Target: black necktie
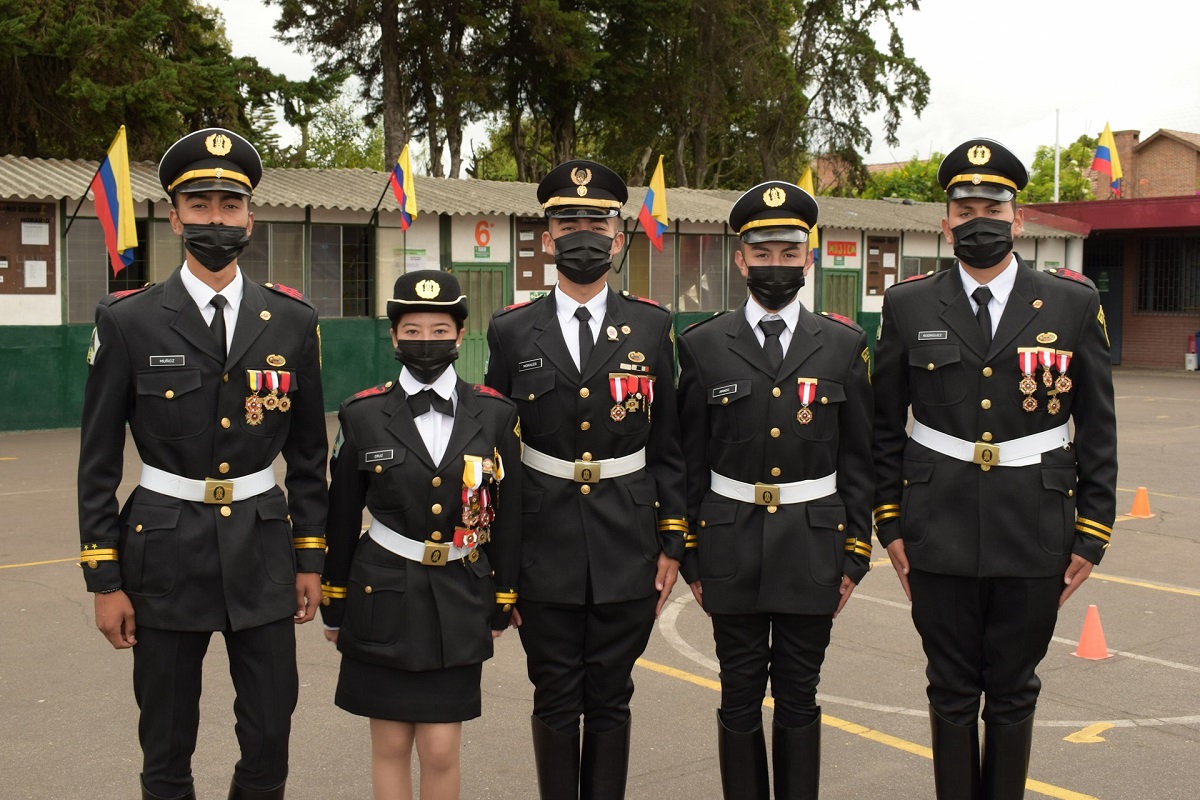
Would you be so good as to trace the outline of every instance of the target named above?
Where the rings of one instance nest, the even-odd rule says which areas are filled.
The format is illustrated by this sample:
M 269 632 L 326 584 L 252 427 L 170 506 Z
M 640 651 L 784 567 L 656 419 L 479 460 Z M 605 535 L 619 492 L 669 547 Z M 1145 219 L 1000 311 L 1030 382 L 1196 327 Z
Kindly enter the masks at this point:
M 758 324 L 764 335 L 764 342 L 763 346 L 771 371 L 778 371 L 783 361 L 783 348 L 780 340 L 780 336 L 787 324 L 781 319 L 768 320 L 763 318 Z
M 985 347 L 990 346 L 992 335 L 992 323 L 988 305 L 993 296 L 991 290 L 985 286 L 981 286 L 974 290 L 971 296 L 977 305 L 976 317 L 984 337 Z
M 582 375 L 587 365 L 594 346 L 594 342 L 589 323 L 591 315 L 588 309 L 581 305 L 576 310 L 574 316 L 578 320 L 579 334 L 579 370 Z
M 210 326 L 216 341 L 220 353 L 223 359 L 227 353 L 227 340 L 226 327 L 224 315 L 224 309 L 228 302 L 227 298 L 218 293 L 214 295 L 209 303 L 216 308 Z
M 453 403 L 450 398 L 443 398 L 431 389 L 424 389 L 408 397 L 407 400 L 414 418 L 418 417 L 426 413 L 431 409 L 447 416 L 453 417 L 454 413 Z

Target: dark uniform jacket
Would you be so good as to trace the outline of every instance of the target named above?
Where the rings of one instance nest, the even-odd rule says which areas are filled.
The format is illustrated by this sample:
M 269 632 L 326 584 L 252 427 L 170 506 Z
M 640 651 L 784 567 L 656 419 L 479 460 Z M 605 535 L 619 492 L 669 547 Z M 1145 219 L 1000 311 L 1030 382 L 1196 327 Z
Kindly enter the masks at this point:
M 295 291 L 279 286 L 264 288 L 246 280 L 228 357 L 221 361 L 216 340 L 176 270 L 163 284 L 102 299 L 96 311 L 98 345 L 85 389 L 78 486 L 83 569 L 89 592 L 121 587 L 132 599 L 139 626 L 175 630 L 212 630 L 249 628 L 288 617 L 295 613 L 295 571 L 319 572 L 323 564 L 326 509 L 325 459 L 327 450 L 320 370 L 320 349 L 316 310 Z M 143 463 L 189 479 L 242 477 L 271 466 L 278 454 L 285 456 L 287 497 L 280 488 L 224 506 L 179 500 L 138 486 L 119 514 L 116 492 L 121 481 L 127 422 Z M 249 375 L 262 369 L 289 373 L 286 410 L 262 411 L 257 425 L 248 422 Z
M 606 315 L 588 365 L 581 376 L 569 352 L 555 316 L 554 294 L 495 313 L 487 333 L 490 353 L 486 383 L 517 402 L 525 446 L 566 461 L 611 459 L 646 449 L 646 469 L 590 485 L 525 469 L 525 530 L 521 578 L 521 596 L 535 601 L 584 604 L 590 582 L 595 603 L 625 602 L 653 595 L 658 553 L 678 559 L 683 556 L 684 510 L 684 478 L 675 395 L 671 315 L 657 304 L 609 290 Z M 609 375 L 653 376 L 653 403 L 641 403 L 622 415 L 615 411 Z
M 858 583 L 869 569 L 872 483 L 869 354 L 863 330 L 849 320 L 814 314 L 801 306 L 797 325 L 778 375 L 774 373 L 741 308 L 694 325 L 680 337 L 680 413 L 687 464 L 688 519 L 696 538 L 683 564 L 686 581 L 702 580 L 705 609 L 711 613 L 759 613 L 831 614 L 836 608 L 843 573 Z M 818 479 L 837 471 L 837 493 L 810 502 L 767 507 L 729 499 L 710 491 L 710 470 L 738 482 L 776 484 Z M 797 378 L 817 378 L 810 423 L 800 423 L 801 402 Z
M 479 663 L 492 656 L 491 630 L 506 628 L 515 599 L 520 553 L 521 466 L 517 415 L 512 403 L 486 387 L 459 382 L 453 427 L 441 462 L 435 466 L 416 426 L 403 389 L 394 381 L 358 394 L 343 403 L 339 415 L 341 430 L 331 463 L 329 549 L 324 577 L 323 619 L 326 625 L 341 627 L 337 646 L 346 656 L 414 672 Z M 490 490 L 495 513 L 490 542 L 477 546 L 476 554 L 438 566 L 427 566 L 396 555 L 361 534 L 363 506 L 382 524 L 413 541 L 452 543 L 456 526 L 463 526 L 464 455 L 492 459 L 497 452 L 502 460 L 503 479 Z
M 960 576 L 1047 577 L 1064 572 L 1073 551 L 1098 564 L 1109 540 L 1114 519 L 1117 445 L 1109 344 L 1097 290 L 1086 277 L 1067 270 L 1037 272 L 1019 260 L 1016 281 L 987 352 L 957 268 L 894 285 L 885 294 L 875 373 L 875 455 L 878 478 L 875 515 L 880 541 L 886 545 L 901 536 L 912 568 Z M 1042 454 L 1040 464 L 988 469 L 943 455 L 907 438 L 905 430 L 910 405 L 914 419 L 938 431 L 968 441 L 1004 442 L 1073 422 L 1073 445 Z M 1070 352 L 1068 391 L 1045 387 L 1041 365 L 1034 371 L 1036 411 L 1024 410 L 1018 347 L 1042 347 Z M 1049 413 L 1054 398 L 1060 407 L 1057 414 Z

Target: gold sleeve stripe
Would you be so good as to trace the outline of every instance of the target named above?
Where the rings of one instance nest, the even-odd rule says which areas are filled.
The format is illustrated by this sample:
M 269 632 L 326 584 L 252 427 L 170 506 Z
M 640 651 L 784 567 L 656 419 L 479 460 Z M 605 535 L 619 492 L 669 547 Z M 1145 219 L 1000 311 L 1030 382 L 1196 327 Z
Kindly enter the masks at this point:
M 686 519 L 678 518 L 664 518 L 658 522 L 658 528 L 659 532 L 676 531 L 687 533 L 688 529 L 688 524 Z
M 518 597 L 518 592 L 498 592 L 495 593 L 495 599 L 497 603 L 513 603 L 517 601 Z
M 345 599 L 347 596 L 347 587 L 343 586 L 334 586 L 330 584 L 322 584 L 322 593 L 323 597 L 338 599 Z
M 873 519 L 876 525 L 887 520 L 899 518 L 902 512 L 898 511 L 887 512 L 881 513 L 877 511 Z
M 97 561 L 114 561 L 118 560 L 118 550 L 114 548 L 106 549 L 87 549 L 81 550 L 81 560 L 88 561 L 88 560 Z
M 325 549 L 327 545 L 325 537 L 300 537 L 293 540 L 295 549 Z
M 1107 543 L 1110 542 L 1110 535 L 1090 529 L 1081 525 L 1077 524 L 1074 529 L 1080 533 L 1093 536 Z
M 869 558 L 872 553 L 872 548 L 859 546 L 854 549 L 853 553 Z
M 1094 520 L 1082 517 L 1078 517 L 1076 522 L 1077 526 L 1082 525 L 1110 534 L 1113 532 L 1111 527 L 1102 524 Z
M 698 549 L 698 541 L 692 540 L 686 540 L 685 543 L 685 549 Z
M 885 504 L 879 506 L 874 509 L 874 513 L 877 514 L 884 511 L 895 510 L 900 510 L 900 504 Z

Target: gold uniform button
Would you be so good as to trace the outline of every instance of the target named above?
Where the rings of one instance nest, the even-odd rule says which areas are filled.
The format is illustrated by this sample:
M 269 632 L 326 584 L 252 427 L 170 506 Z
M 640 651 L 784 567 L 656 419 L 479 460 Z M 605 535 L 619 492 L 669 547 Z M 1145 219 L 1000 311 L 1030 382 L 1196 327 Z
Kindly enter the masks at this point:
M 772 396 L 777 398 L 781 396 L 781 390 L 778 386 L 772 389 Z
M 722 397 L 721 400 L 721 404 L 726 406 L 729 402 L 729 398 L 727 397 Z
M 227 474 L 230 470 L 230 465 L 226 462 L 222 462 L 218 467 L 219 472 L 222 474 Z
M 221 418 L 220 423 L 221 427 L 225 429 L 229 429 L 231 425 L 231 422 L 229 418 Z
M 322 601 L 322 605 L 326 606 L 330 606 L 331 604 L 331 598 L 327 597 L 323 597 L 321 603 Z
M 770 471 L 771 477 L 777 477 L 781 475 L 781 468 L 777 467 L 773 467 Z
M 432 541 L 438 542 L 442 540 L 443 534 L 439 531 L 432 532 L 430 537 Z
M 820 399 L 821 404 L 828 404 L 828 397 L 824 396 Z
M 770 436 L 773 438 L 779 438 L 781 432 L 779 428 L 775 427 L 775 428 L 770 429 Z
M 904 479 L 902 483 L 903 486 L 906 487 L 909 485 L 909 481 L 906 479 Z
M 369 585 L 368 585 L 364 587 L 364 593 L 369 594 L 373 593 L 373 587 Z
M 588 462 L 592 461 L 593 457 L 591 452 L 584 452 L 582 455 L 581 460 Z
M 223 505 L 220 510 L 220 514 L 225 517 L 231 516 L 232 512 L 231 508 L 227 505 Z
M 385 388 L 389 389 L 393 386 L 394 382 L 393 381 L 389 381 L 385 383 Z
M 1068 490 L 1068 495 L 1069 497 L 1073 497 L 1074 495 L 1074 490 L 1072 489 L 1073 490 Z
M 139 533 L 143 532 L 143 525 L 138 523 L 135 527 L 135 531 Z
M 90 560 L 87 562 L 87 566 L 92 569 L 96 569 L 98 566 L 98 562 L 95 560 Z
M 989 366 L 983 368 L 982 373 L 984 377 L 991 377 L 993 373 L 993 369 Z
M 993 433 L 984 431 L 981 438 L 985 442 L 991 442 L 993 439 Z
M 933 371 L 935 368 L 935 364 L 931 362 L 926 365 L 926 369 L 929 371 Z
M 167 390 L 164 395 L 166 399 L 170 400 L 171 398 L 172 400 L 175 395 L 175 393 L 171 390 Z
M 654 506 L 654 508 L 658 509 L 661 507 L 659 502 L 657 501 L 655 501 Z
M 584 387 L 579 390 L 579 396 L 582 398 L 588 398 L 590 395 L 590 390 L 586 387 Z
M 844 531 L 845 527 L 845 525 L 841 523 L 839 523 L 837 527 L 838 532 L 839 531 Z
M 229 379 L 229 375 L 228 374 L 224 374 L 222 379 L 224 383 L 228 383 Z
M 981 401 L 981 409 L 987 410 L 991 408 L 991 400 L 986 398 Z
M 591 490 L 590 485 L 585 484 L 580 487 L 581 494 L 586 495 L 590 494 Z
M 590 430 L 591 424 L 589 421 L 583 421 L 580 426 L 581 430 L 586 431 Z
M 434 477 L 431 482 L 432 486 L 435 488 L 439 487 L 442 483 L 442 479 L 439 477 Z
M 777 513 L 778 507 L 774 505 L 770 505 L 768 506 L 767 507 L 767 512 L 771 514 Z
M 435 503 L 431 508 L 431 512 L 436 515 L 441 514 L 443 509 L 441 503 Z
M 704 520 L 700 520 L 699 524 L 701 528 L 707 527 L 706 526 L 706 521 Z
M 383 472 L 383 467 L 380 465 L 376 465 L 374 469 L 375 473 L 379 474 Z
M 984 464 L 982 465 L 981 466 L 981 470 L 985 472 L 990 471 L 992 465 Z
M 512 609 L 512 605 L 510 604 L 504 604 L 502 607 L 502 611 L 507 613 L 511 611 Z

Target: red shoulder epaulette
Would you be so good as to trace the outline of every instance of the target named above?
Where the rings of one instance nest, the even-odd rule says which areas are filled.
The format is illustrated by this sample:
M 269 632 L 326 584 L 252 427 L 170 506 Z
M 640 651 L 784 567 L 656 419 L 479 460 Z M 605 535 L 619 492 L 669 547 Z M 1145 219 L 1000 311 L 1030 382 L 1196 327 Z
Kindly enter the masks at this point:
M 905 283 L 922 279 L 929 277 L 931 273 L 919 273 L 904 279 L 900 283 Z
M 351 396 L 346 402 L 353 402 L 368 397 L 383 394 L 390 390 L 394 384 L 393 380 L 386 383 L 365 389 Z
M 141 287 L 118 291 L 110 294 L 112 301 L 117 301 L 144 291 L 154 284 L 149 283 Z
M 491 387 L 481 384 L 474 384 L 473 389 L 480 394 L 503 399 L 504 395 Z
M 268 288 L 297 300 L 308 302 L 301 291 L 278 283 L 268 283 L 264 285 Z
M 822 311 L 820 315 L 839 322 L 857 330 L 861 330 L 860 326 L 853 320 L 843 315 Z
M 1063 278 L 1073 280 L 1080 283 L 1091 284 L 1091 281 L 1083 274 L 1073 270 L 1062 268 L 1048 270 L 1050 274 Z
M 532 301 L 525 301 L 517 303 L 511 304 L 500 309 L 498 313 L 502 313 L 507 312 L 527 305 Z
M 628 299 L 648 304 L 660 308 L 664 307 L 658 302 L 652 299 L 633 295 L 627 291 L 622 291 L 621 294 Z
M 726 313 L 726 311 L 717 311 L 708 317 L 696 321 L 688 325 L 683 332 L 686 333 L 697 326 L 710 321 L 719 317 Z

